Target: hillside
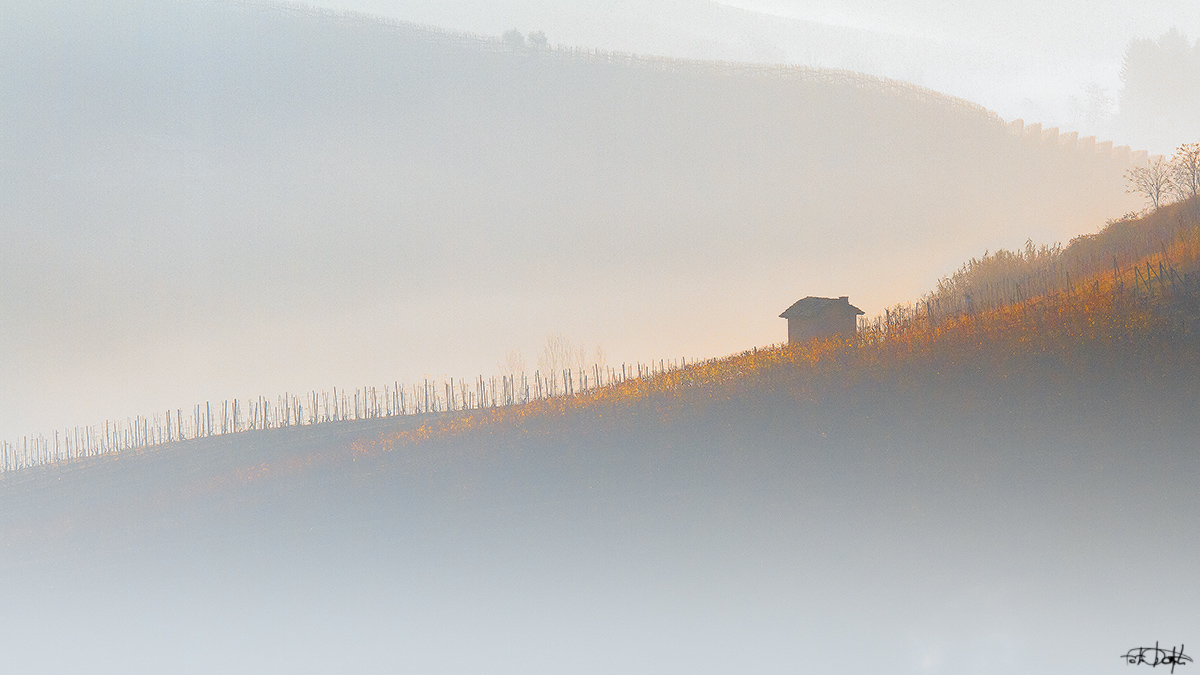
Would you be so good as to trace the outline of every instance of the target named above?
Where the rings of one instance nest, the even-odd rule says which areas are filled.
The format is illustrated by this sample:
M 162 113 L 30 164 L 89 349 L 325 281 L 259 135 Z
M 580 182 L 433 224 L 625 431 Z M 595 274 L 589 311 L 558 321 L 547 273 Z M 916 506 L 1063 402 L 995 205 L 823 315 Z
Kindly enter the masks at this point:
M 208 399 L 363 382 L 389 372 L 408 382 L 455 373 L 492 372 L 504 349 L 535 344 L 552 332 L 588 337 L 620 362 L 659 352 L 663 343 L 686 355 L 718 354 L 778 339 L 778 311 L 805 293 L 851 296 L 872 311 L 917 294 L 968 256 L 1025 240 L 1058 241 L 1137 205 L 1122 189 L 1128 156 L 1039 130 L 1021 135 L 979 106 L 901 83 L 840 71 L 680 61 L 580 51 L 513 51 L 496 39 L 454 35 L 412 26 L 259 3 L 60 0 L 6 5 L 0 35 L 0 223 L 7 246 L 0 264 L 0 375 L 0 439 Z
M 188 657 L 188 669 L 244 672 L 312 670 L 490 672 L 793 672 L 797 666 L 855 672 L 1078 673 L 1125 667 L 1116 657 L 1150 632 L 1169 642 L 1196 631 L 1190 580 L 1196 548 L 1197 393 L 1200 371 L 1195 275 L 1200 251 L 1200 206 L 1193 199 L 1142 219 L 1123 220 L 1039 258 L 1003 252 L 969 264 L 941 286 L 1043 282 L 1046 290 L 931 318 L 910 308 L 864 327 L 863 340 L 761 349 L 525 405 L 248 432 L 186 441 L 154 451 L 8 475 L 0 488 L 5 585 L 0 626 L 19 645 L 11 661 L 64 673 L 84 663 L 121 672 L 154 672 Z M 1119 264 L 1065 280 L 1064 269 L 1112 254 Z M 1145 581 L 1173 589 L 1170 604 L 1146 600 Z M 50 649 L 62 631 L 80 647 L 69 652 Z

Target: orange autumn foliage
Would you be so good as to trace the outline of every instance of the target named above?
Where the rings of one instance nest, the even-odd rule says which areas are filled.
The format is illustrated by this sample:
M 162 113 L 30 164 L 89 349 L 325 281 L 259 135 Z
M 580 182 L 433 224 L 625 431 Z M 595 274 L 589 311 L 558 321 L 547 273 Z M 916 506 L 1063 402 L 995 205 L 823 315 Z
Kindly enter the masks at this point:
M 685 411 L 702 414 L 730 401 L 748 403 L 785 398 L 798 410 L 831 395 L 866 394 L 878 388 L 934 399 L 950 384 L 943 397 L 962 404 L 976 387 L 1003 380 L 1019 392 L 1050 386 L 1085 397 L 1101 378 L 1145 378 L 1151 386 L 1187 384 L 1200 375 L 1196 272 L 1200 254 L 1200 202 L 1193 200 L 1162 209 L 1149 217 L 1114 220 L 1100 233 L 1076 238 L 1066 247 L 1028 247 L 1024 253 L 1001 252 L 969 263 L 922 302 L 957 289 L 1003 288 L 1041 279 L 1045 291 L 1027 296 L 994 294 L 973 312 L 923 312 L 920 305 L 889 311 L 885 319 L 864 323 L 855 339 L 816 340 L 806 344 L 756 349 L 598 388 L 576 395 L 532 401 L 528 404 L 472 411 L 354 444 L 355 456 L 371 456 L 423 442 L 472 434 L 541 434 L 554 420 L 568 417 L 600 428 L 617 419 L 650 415 L 666 424 Z

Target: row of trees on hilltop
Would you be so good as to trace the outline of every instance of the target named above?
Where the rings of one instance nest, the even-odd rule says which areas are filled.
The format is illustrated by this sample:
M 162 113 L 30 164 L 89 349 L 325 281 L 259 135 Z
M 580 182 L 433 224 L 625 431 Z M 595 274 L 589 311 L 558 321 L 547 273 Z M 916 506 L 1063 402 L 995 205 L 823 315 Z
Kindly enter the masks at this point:
M 1120 75 L 1123 85 L 1119 98 L 1119 112 L 1114 133 L 1141 147 L 1170 147 L 1200 133 L 1200 117 L 1196 113 L 1200 100 L 1200 41 L 1192 39 L 1177 29 L 1173 28 L 1157 39 L 1139 38 L 1129 42 Z
M 1143 195 L 1151 207 L 1156 210 L 1162 205 L 1174 201 L 1181 201 L 1200 195 L 1200 143 L 1188 143 L 1180 146 L 1173 157 L 1169 159 L 1161 156 L 1150 158 L 1146 166 L 1133 168 L 1127 171 L 1128 193 Z
M 548 42 L 544 31 L 538 31 L 530 32 L 527 37 L 515 28 L 506 31 L 502 36 L 501 40 L 505 45 L 517 51 L 525 50 L 527 49 L 536 51 L 548 48 Z

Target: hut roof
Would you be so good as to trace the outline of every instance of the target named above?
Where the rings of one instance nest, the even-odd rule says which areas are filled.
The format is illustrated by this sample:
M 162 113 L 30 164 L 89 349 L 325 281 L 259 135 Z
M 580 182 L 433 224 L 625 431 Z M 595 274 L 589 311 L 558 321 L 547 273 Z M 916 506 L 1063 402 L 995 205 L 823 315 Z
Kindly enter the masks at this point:
M 852 311 L 855 316 L 865 314 L 864 311 L 848 303 L 848 297 L 828 298 L 809 296 L 796 302 L 781 314 L 780 318 L 790 319 L 795 318 L 814 318 L 827 311 L 842 308 Z

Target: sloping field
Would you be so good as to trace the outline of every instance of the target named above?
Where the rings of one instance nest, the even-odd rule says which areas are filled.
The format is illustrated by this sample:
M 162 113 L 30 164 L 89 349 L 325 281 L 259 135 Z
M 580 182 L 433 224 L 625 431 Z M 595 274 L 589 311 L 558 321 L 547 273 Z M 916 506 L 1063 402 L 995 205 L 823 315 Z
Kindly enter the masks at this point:
M 197 440 L 155 453 L 36 473 L 0 485 L 6 584 L 0 626 L 13 639 L 10 662 L 62 673 L 81 666 L 114 672 L 203 671 L 712 672 L 1104 672 L 1126 667 L 1116 656 L 1152 637 L 1177 643 L 1196 630 L 1192 576 L 1196 553 L 1200 359 L 1194 277 L 1200 230 L 1195 203 L 1167 207 L 1149 219 L 1118 222 L 1057 255 L 1128 254 L 1115 269 L 1079 277 L 1066 287 L 962 315 L 904 318 L 864 332 L 862 340 L 753 351 L 577 396 L 447 416 L 304 427 Z M 1151 261 L 1181 276 L 1137 281 Z M 981 274 L 990 284 L 1003 281 L 989 265 Z M 66 634 L 72 650 L 52 649 Z M 1017 265 L 1016 280 L 1037 271 Z

